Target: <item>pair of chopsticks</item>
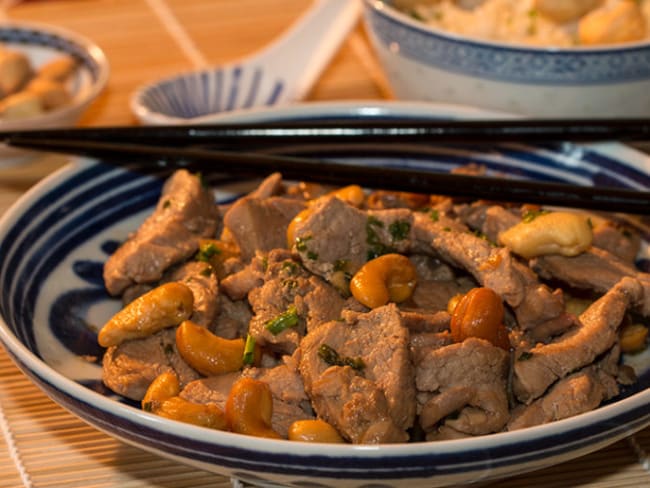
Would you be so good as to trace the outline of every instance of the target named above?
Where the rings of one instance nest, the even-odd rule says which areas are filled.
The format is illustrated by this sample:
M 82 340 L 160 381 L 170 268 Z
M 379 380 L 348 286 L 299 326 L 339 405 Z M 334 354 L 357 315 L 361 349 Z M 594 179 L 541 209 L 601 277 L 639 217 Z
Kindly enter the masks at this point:
M 26 149 L 73 154 L 132 164 L 134 160 L 151 162 L 157 166 L 188 167 L 205 172 L 264 175 L 278 170 L 287 178 L 340 185 L 354 183 L 373 188 L 447 195 L 489 200 L 545 204 L 650 215 L 650 192 L 467 175 L 434 173 L 410 168 L 375 167 L 331 160 L 321 160 L 295 156 L 298 147 L 325 154 L 334 150 L 365 151 L 398 150 L 409 145 L 524 143 L 619 141 L 650 141 L 650 119 L 588 120 L 533 120 L 527 119 L 442 121 L 422 120 L 349 120 L 339 120 L 220 125 L 82 128 L 0 132 L 0 141 L 9 146 Z

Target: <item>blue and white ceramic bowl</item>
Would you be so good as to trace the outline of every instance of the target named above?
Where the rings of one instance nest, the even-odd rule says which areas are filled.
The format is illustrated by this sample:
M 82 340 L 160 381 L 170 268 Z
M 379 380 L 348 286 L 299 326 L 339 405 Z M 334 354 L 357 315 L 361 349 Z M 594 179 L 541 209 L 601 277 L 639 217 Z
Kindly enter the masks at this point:
M 372 44 L 396 97 L 405 100 L 419 100 L 461 104 L 537 117 L 650 117 L 650 41 L 599 47 L 543 48 L 473 39 L 431 27 L 393 8 L 390 1 L 364 0 L 364 19 Z
M 72 56 L 78 63 L 66 86 L 72 96 L 71 102 L 59 108 L 31 117 L 7 120 L 0 119 L 0 130 L 18 130 L 74 126 L 92 102 L 102 93 L 108 82 L 110 69 L 106 55 L 98 45 L 89 39 L 74 32 L 55 26 L 38 23 L 15 22 L 0 23 L 0 44 L 8 49 L 23 52 L 28 58 L 32 66 L 36 68 L 47 62 L 64 55 Z M 0 147 L 0 167 L 23 162 L 32 155 L 29 151 Z
M 0 120 L 0 129 L 4 130 L 42 128 L 60 126 L 74 125 L 87 107 L 105 89 L 109 76 L 109 65 L 105 54 L 99 46 L 89 39 L 74 32 L 54 26 L 40 23 L 10 22 L 0 24 L 0 44 L 8 49 L 20 51 L 26 54 L 32 66 L 36 68 L 62 55 L 72 56 L 77 62 L 77 66 L 67 86 L 72 95 L 71 103 L 41 115 L 24 119 Z
M 319 445 L 264 439 L 205 429 L 154 416 L 115 396 L 100 383 L 100 349 L 96 343 L 96 331 L 119 307 L 118 301 L 107 297 L 102 280 L 102 265 L 111 251 L 151 212 L 158 198 L 165 174 L 159 169 L 146 169 L 134 163 L 132 167 L 119 167 L 93 160 L 76 160 L 29 191 L 0 219 L 0 338 L 19 367 L 54 400 L 95 427 L 126 442 L 182 462 L 257 485 L 337 487 L 431 487 L 492 480 L 560 463 L 603 447 L 650 425 L 650 351 L 630 360 L 640 379 L 611 403 L 589 413 L 539 427 L 464 440 L 379 446 Z M 579 146 L 560 144 L 541 147 L 506 145 L 479 152 L 457 147 L 443 147 L 367 159 L 368 165 L 430 165 L 441 172 L 472 161 L 484 164 L 492 171 L 510 171 L 522 177 L 590 185 L 598 183 L 623 187 L 650 188 L 650 159 L 620 145 Z M 480 117 L 477 111 L 428 104 L 315 104 L 250 113 L 244 117 L 232 116 L 231 121 L 343 118 L 448 117 Z M 226 200 L 248 188 L 226 174 L 203 175 L 215 187 L 216 199 Z M 647 246 L 639 264 L 650 269 Z

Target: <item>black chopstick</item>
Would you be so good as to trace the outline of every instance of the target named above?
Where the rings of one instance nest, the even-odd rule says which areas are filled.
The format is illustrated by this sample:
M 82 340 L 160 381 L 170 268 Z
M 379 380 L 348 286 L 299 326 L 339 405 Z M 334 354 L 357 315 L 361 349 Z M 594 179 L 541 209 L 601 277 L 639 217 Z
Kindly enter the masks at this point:
M 371 188 L 464 197 L 475 199 L 541 204 L 639 214 L 650 214 L 650 192 L 614 188 L 590 187 L 555 183 L 480 176 L 441 173 L 409 168 L 380 167 L 335 161 L 249 152 L 224 151 L 215 149 L 166 147 L 155 145 L 69 140 L 25 140 L 18 137 L 13 139 L 17 146 L 38 150 L 65 153 L 107 159 L 112 163 L 130 165 L 136 162 L 146 162 L 157 167 L 174 168 L 187 167 L 195 171 L 253 175 L 266 175 L 273 172 L 281 172 L 285 178 L 339 185 L 354 183 Z
M 16 145 L 16 139 L 73 139 L 172 146 L 205 145 L 234 148 L 240 146 L 249 148 L 253 145 L 288 143 L 376 143 L 385 145 L 397 143 L 439 144 L 444 143 L 486 143 L 493 144 L 503 142 L 540 143 L 559 141 L 585 142 L 604 141 L 650 141 L 650 119 L 520 119 L 464 120 L 399 119 L 395 118 L 370 119 L 337 119 L 235 124 L 74 128 L 0 132 L 0 141 L 10 145 Z

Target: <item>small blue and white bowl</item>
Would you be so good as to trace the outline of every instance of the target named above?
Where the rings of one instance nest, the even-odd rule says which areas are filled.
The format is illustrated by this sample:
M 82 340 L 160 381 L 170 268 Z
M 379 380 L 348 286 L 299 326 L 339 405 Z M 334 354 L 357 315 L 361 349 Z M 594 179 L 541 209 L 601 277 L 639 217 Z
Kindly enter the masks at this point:
M 0 23 L 0 44 L 7 49 L 22 52 L 27 56 L 32 67 L 36 68 L 52 60 L 64 55 L 70 56 L 76 60 L 75 69 L 65 85 L 71 96 L 71 101 L 63 106 L 38 115 L 16 119 L 0 119 L 0 130 L 4 131 L 64 127 L 75 125 L 87 109 L 103 91 L 108 83 L 110 70 L 107 58 L 103 50 L 93 41 L 72 31 L 48 24 L 11 21 Z M 9 166 L 27 161 L 34 153 L 28 151 L 0 146 L 0 167 Z
M 13 22 L 0 23 L 0 44 L 8 49 L 23 52 L 29 59 L 31 66 L 36 68 L 63 55 L 71 56 L 78 63 L 66 87 L 73 97 L 69 104 L 37 116 L 22 119 L 0 120 L 0 130 L 47 128 L 74 125 L 86 109 L 99 95 L 105 88 L 109 78 L 109 65 L 106 55 L 98 45 L 89 39 L 79 34 L 56 26 L 39 23 Z
M 392 7 L 390 1 L 364 0 L 364 21 L 373 47 L 396 97 L 403 100 L 418 100 L 467 105 L 534 117 L 578 118 L 587 117 L 650 117 L 650 41 L 597 47 L 543 48 L 473 39 L 431 27 Z
M 549 466 L 595 451 L 650 425 L 650 350 L 629 360 L 640 380 L 611 402 L 591 412 L 568 419 L 528 429 L 461 440 L 391 445 L 341 445 L 313 444 L 257 438 L 196 427 L 149 414 L 107 390 L 101 383 L 101 353 L 95 333 L 120 306 L 120 302 L 107 296 L 102 279 L 102 266 L 108 256 L 144 219 L 155 207 L 165 177 L 164 170 L 156 166 L 119 166 L 91 160 L 77 160 L 34 187 L 0 218 L 0 339 L 20 369 L 59 404 L 98 429 L 135 446 L 190 465 L 259 486 L 282 486 L 332 488 L 442 487 L 493 480 Z M 591 146 L 557 144 L 540 147 L 506 145 L 481 152 L 468 148 L 443 146 L 364 158 L 355 153 L 354 160 L 376 165 L 411 165 L 446 172 L 456 166 L 472 162 L 486 165 L 491 172 L 509 172 L 519 177 L 591 185 L 598 183 L 621 187 L 650 188 L 650 160 L 639 152 L 614 144 Z M 346 104 L 311 104 L 229 117 L 231 122 L 259 120 L 362 119 L 481 117 L 480 111 L 417 103 Z M 205 181 L 214 186 L 216 199 L 224 202 L 254 186 L 223 174 L 204 174 Z M 646 245 L 641 264 L 650 271 L 650 255 Z

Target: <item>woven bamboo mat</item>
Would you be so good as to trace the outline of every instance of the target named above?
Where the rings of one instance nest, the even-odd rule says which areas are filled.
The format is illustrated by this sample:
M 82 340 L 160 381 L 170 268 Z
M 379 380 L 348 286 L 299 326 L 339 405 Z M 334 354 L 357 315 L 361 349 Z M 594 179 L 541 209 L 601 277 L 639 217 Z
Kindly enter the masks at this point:
M 36 387 L 17 369 L 4 350 L 0 350 L 0 425 L 2 432 L 0 443 L 0 487 L 28 487 L 105 488 L 110 487 L 133 488 L 175 488 L 196 487 L 225 488 L 231 486 L 230 481 L 226 478 L 167 460 L 144 451 L 124 444 L 92 428 L 54 403 Z
M 0 426 L 2 433 L 0 440 L 0 487 L 77 488 L 105 488 L 112 487 L 135 488 L 226 488 L 232 486 L 228 479 L 171 461 L 117 441 L 89 426 L 54 403 L 25 377 L 14 365 L 4 350 L 0 348 Z M 633 488 L 650 486 L 650 428 L 631 438 L 617 443 L 603 450 L 552 468 L 490 484 L 490 487 L 509 488 L 522 487 Z
M 263 46 L 285 29 L 289 23 L 309 5 L 310 0 L 276 0 L 265 2 L 250 0 L 47 0 L 17 2 L 4 16 L 16 20 L 52 23 L 90 37 L 104 49 L 111 62 L 111 79 L 106 90 L 81 121 L 81 126 L 134 124 L 127 102 L 134 89 L 143 82 L 189 68 L 202 57 L 213 63 L 225 62 L 246 55 Z M 103 488 L 110 487 L 139 488 L 226 488 L 232 486 L 228 479 L 167 460 L 125 444 L 97 431 L 55 404 L 23 375 L 0 347 L 0 488 Z M 650 487 L 650 428 L 631 438 L 614 444 L 603 450 L 554 467 L 491 484 L 489 488 L 635 488 Z M 310 101 L 388 99 L 391 95 L 383 75 L 372 55 L 363 31 L 355 29 L 308 96 Z M 0 169 L 0 215 L 32 185 L 65 163 L 59 157 L 48 157 L 25 166 Z

